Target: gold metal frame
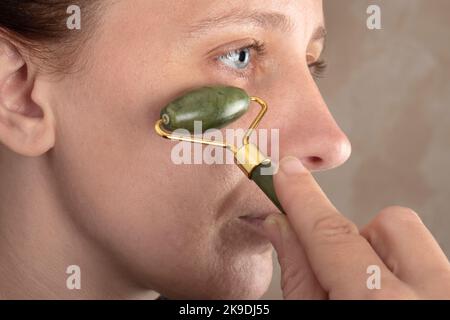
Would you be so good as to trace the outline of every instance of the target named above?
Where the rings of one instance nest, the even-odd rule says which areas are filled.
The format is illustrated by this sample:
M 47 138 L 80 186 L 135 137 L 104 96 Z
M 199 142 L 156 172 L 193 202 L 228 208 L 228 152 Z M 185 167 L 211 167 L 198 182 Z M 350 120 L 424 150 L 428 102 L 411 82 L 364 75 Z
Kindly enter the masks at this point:
M 250 138 L 252 134 L 257 127 L 268 110 L 268 106 L 266 102 L 260 98 L 256 97 L 250 97 L 250 100 L 259 104 L 261 108 L 257 116 L 250 125 L 245 134 L 242 141 L 243 145 L 242 147 L 238 148 L 234 145 L 206 139 L 201 139 L 190 136 L 177 135 L 167 131 L 162 126 L 163 122 L 160 118 L 155 125 L 155 130 L 157 134 L 164 138 L 176 141 L 183 141 L 216 146 L 228 149 L 233 152 L 236 163 L 249 178 L 255 167 L 262 163 L 269 164 L 270 159 L 263 155 L 256 146 L 250 143 Z

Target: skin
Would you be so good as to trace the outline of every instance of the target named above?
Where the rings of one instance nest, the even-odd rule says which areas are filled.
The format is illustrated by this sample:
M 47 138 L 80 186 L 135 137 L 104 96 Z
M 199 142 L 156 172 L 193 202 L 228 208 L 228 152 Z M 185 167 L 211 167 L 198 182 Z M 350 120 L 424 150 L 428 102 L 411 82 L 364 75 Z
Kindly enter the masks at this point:
M 248 213 L 269 214 L 277 210 L 255 185 L 234 165 L 174 165 L 169 157 L 174 144 L 156 135 L 153 128 L 162 108 L 181 93 L 204 85 L 223 84 L 241 87 L 253 95 L 264 97 L 273 108 L 260 127 L 280 128 L 280 154 L 292 154 L 301 158 L 314 170 L 333 168 L 344 162 L 350 154 L 349 142 L 330 115 L 311 75 L 307 64 L 320 56 L 321 41 L 309 42 L 312 32 L 323 23 L 321 2 L 315 1 L 189 1 L 132 1 L 122 0 L 104 7 L 96 30 L 85 30 L 93 34 L 80 51 L 77 72 L 55 76 L 39 70 L 39 62 L 29 59 L 24 50 L 4 37 L 1 46 L 17 52 L 16 58 L 1 57 L 0 129 L 1 149 L 0 210 L 1 214 L 0 273 L 3 297 L 134 298 L 154 297 L 156 291 L 171 298 L 258 298 L 266 291 L 272 276 L 272 247 L 267 239 L 237 218 Z M 200 21 L 232 12 L 244 12 L 262 9 L 289 16 L 295 26 L 288 34 L 269 25 L 257 26 L 241 19 L 199 30 Z M 216 57 L 248 45 L 251 38 L 267 42 L 267 56 L 255 60 L 244 76 L 218 62 Z M 74 264 L 79 265 L 82 273 L 82 290 L 66 290 L 66 267 Z M 250 113 L 229 127 L 235 128 L 248 126 L 254 115 Z M 300 119 L 286 125 L 286 119 Z
M 283 294 L 286 299 L 450 299 L 450 262 L 420 218 L 413 210 L 404 207 L 392 206 L 384 209 L 366 226 L 359 230 L 356 225 L 344 217 L 330 202 L 310 173 L 296 157 L 287 157 L 281 160 L 279 171 L 274 180 L 276 191 L 287 214 L 287 218 L 278 214 L 267 217 L 263 225 L 267 235 L 276 249 L 281 267 Z M 369 266 L 378 266 L 380 289 L 368 289 L 368 278 L 375 273 Z
M 174 144 L 157 136 L 152 129 L 160 111 L 167 103 L 188 90 L 206 85 L 223 84 L 241 87 L 253 95 L 263 97 L 276 112 L 269 112 L 261 124 L 261 128 L 280 128 L 280 156 L 294 155 L 311 171 L 330 169 L 342 164 L 350 156 L 350 143 L 330 114 L 316 86 L 308 65 L 318 59 L 322 49 L 323 40 L 311 40 L 316 29 L 323 25 L 322 1 L 194 1 L 159 1 L 135 0 L 132 7 L 127 0 L 119 0 L 106 5 L 99 14 L 100 22 L 95 30 L 82 30 L 92 34 L 78 54 L 79 68 L 74 72 L 57 77 L 40 69 L 40 62 L 30 58 L 25 50 L 4 34 L 0 40 L 0 177 L 0 297 L 8 298 L 155 298 L 160 293 L 171 298 L 258 298 L 266 291 L 272 276 L 272 237 L 249 227 L 239 216 L 257 213 L 267 215 L 277 211 L 273 205 L 234 165 L 174 165 L 169 158 Z M 241 14 L 230 23 L 214 23 L 201 31 L 199 27 L 206 18 L 257 9 L 287 15 L 292 22 L 291 30 L 282 32 L 270 25 L 245 22 Z M 216 57 L 249 45 L 249 39 L 257 39 L 266 43 L 266 54 L 256 59 L 244 74 L 223 65 Z M 66 268 L 73 263 L 81 267 L 82 290 L 66 290 Z M 229 127 L 245 127 L 253 118 L 250 113 Z M 305 262 L 299 261 L 300 270 L 304 270 Z

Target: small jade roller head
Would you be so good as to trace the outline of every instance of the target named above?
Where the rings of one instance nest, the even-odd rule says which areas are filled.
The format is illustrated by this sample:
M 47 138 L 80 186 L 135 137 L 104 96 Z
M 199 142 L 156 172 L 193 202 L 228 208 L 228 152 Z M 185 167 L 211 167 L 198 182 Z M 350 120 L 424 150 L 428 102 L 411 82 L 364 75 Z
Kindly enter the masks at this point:
M 187 129 L 190 133 L 194 133 L 194 121 L 202 121 L 202 128 L 203 132 L 209 129 L 214 128 L 218 129 L 226 126 L 239 118 L 248 111 L 250 103 L 250 97 L 244 90 L 234 87 L 218 86 L 212 87 L 204 87 L 190 92 L 176 99 L 163 108 L 160 114 L 163 126 L 166 130 L 171 131 L 178 129 Z

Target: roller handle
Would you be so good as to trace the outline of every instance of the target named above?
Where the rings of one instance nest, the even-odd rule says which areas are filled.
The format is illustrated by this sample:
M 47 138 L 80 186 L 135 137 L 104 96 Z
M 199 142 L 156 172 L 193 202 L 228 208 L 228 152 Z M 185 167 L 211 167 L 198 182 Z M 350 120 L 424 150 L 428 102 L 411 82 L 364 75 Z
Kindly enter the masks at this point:
M 271 163 L 266 164 L 262 163 L 255 168 L 251 171 L 250 179 L 254 181 L 259 187 L 284 215 L 285 213 L 276 195 L 273 183 L 273 173 L 274 167 L 271 166 Z M 265 173 L 263 176 L 262 172 L 263 168 Z

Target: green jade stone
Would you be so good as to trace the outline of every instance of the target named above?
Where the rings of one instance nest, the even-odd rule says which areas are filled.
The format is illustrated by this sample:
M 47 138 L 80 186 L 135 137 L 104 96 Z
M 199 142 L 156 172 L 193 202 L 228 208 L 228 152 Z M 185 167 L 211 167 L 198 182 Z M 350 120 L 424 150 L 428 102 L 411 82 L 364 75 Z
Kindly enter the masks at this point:
M 190 92 L 178 98 L 167 105 L 161 112 L 161 118 L 165 129 L 172 131 L 179 129 L 185 129 L 194 134 L 194 121 L 202 121 L 202 132 L 214 128 L 219 129 L 226 126 L 239 118 L 249 110 L 250 99 L 247 93 L 240 88 L 223 86 L 216 86 L 214 87 L 204 87 Z

